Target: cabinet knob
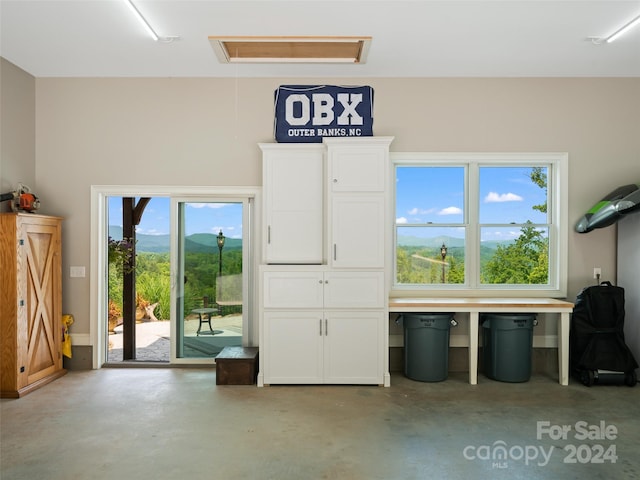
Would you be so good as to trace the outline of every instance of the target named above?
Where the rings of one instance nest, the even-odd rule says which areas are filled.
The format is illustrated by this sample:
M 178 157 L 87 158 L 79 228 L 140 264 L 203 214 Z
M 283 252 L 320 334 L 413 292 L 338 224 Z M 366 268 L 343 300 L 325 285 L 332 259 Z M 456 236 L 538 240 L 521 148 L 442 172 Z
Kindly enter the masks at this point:
M 335 177 L 333 180 L 333 183 L 338 183 L 338 181 Z

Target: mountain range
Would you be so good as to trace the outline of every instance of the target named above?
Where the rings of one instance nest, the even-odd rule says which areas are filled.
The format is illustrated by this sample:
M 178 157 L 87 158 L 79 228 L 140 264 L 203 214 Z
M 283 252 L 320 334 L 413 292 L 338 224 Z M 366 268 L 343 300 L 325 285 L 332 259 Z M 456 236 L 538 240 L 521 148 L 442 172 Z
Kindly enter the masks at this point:
M 464 248 L 464 239 L 447 236 L 439 236 L 426 238 L 411 236 L 398 236 L 398 245 L 408 247 L 417 247 L 440 248 L 443 243 L 448 248 Z M 156 235 L 136 234 L 136 248 L 138 252 L 167 253 L 170 249 L 170 234 Z M 197 233 L 186 237 L 185 249 L 190 252 L 205 253 L 218 253 L 217 234 Z M 242 249 L 242 239 L 230 238 L 226 237 L 224 249 Z M 109 236 L 115 240 L 122 240 L 122 230 L 121 226 L 109 225 Z M 490 241 L 482 242 L 482 246 L 494 250 L 499 245 L 509 244 L 513 241 L 503 242 Z
M 439 236 L 427 238 L 412 236 L 398 236 L 397 242 L 399 246 L 410 247 L 416 247 L 439 248 L 444 244 L 448 248 L 464 248 L 465 244 L 464 239 L 460 238 L 441 235 Z M 509 240 L 507 241 L 489 241 L 481 242 L 481 246 L 491 249 L 496 249 L 498 245 L 510 245 L 515 240 Z
M 157 235 L 136 234 L 136 252 L 162 253 L 166 253 L 170 251 L 170 234 Z M 217 234 L 197 233 L 185 237 L 185 250 L 189 252 L 202 253 L 218 253 L 217 238 Z M 224 247 L 225 250 L 238 249 L 242 249 L 242 239 L 238 239 L 226 237 Z M 122 227 L 113 225 L 109 225 L 109 237 L 115 240 L 122 240 Z

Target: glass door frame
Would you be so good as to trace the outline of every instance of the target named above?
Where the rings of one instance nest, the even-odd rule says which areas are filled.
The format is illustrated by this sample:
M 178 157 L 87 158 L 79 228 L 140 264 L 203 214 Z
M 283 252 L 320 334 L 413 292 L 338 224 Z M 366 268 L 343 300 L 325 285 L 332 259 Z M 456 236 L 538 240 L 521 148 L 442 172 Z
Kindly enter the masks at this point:
M 243 345 L 249 345 L 248 340 L 251 336 L 252 326 L 248 319 L 253 318 L 253 309 L 249 307 L 250 280 L 252 269 L 244 267 L 251 265 L 251 230 L 252 202 L 251 198 L 225 195 L 216 195 L 203 197 L 185 196 L 172 196 L 170 208 L 171 219 L 170 246 L 171 282 L 171 295 L 170 354 L 171 364 L 215 364 L 215 358 L 197 357 L 179 357 L 178 352 L 183 350 L 184 321 L 184 303 L 180 304 L 180 298 L 183 293 L 184 284 L 180 279 L 184 278 L 183 264 L 185 260 L 180 258 L 184 253 L 180 236 L 184 228 L 184 219 L 180 214 L 181 204 L 192 203 L 242 203 L 242 235 L 243 247 L 242 251 L 243 297 L 242 331 Z
M 91 185 L 90 280 L 90 331 L 88 335 L 90 345 L 93 351 L 92 366 L 95 370 L 103 367 L 107 359 L 107 350 L 108 296 L 107 292 L 108 278 L 107 243 L 108 221 L 108 196 L 131 197 L 177 197 L 186 198 L 192 201 L 198 198 L 216 202 L 220 198 L 235 199 L 235 201 L 247 200 L 250 207 L 244 215 L 248 224 L 243 226 L 243 235 L 248 243 L 246 250 L 248 257 L 245 270 L 246 304 L 242 306 L 246 320 L 243 329 L 243 344 L 247 346 L 257 346 L 259 342 L 258 309 L 258 270 L 262 255 L 262 187 L 228 187 L 123 185 Z M 171 294 L 175 296 L 175 262 L 172 262 Z M 170 321 L 175 325 L 175 305 L 172 300 Z M 197 359 L 199 362 L 175 362 L 178 363 L 202 363 L 207 359 Z M 177 239 L 172 222 L 171 232 Z

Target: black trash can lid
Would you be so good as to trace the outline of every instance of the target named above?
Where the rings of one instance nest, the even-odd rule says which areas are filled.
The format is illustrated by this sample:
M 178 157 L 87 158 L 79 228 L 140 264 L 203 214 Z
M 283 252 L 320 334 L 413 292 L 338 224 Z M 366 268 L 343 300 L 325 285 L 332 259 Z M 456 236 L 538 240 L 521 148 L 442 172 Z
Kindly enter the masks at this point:
M 405 328 L 431 328 L 448 329 L 451 325 L 451 321 L 454 315 L 453 313 L 418 313 L 414 314 L 403 314 L 401 318 Z

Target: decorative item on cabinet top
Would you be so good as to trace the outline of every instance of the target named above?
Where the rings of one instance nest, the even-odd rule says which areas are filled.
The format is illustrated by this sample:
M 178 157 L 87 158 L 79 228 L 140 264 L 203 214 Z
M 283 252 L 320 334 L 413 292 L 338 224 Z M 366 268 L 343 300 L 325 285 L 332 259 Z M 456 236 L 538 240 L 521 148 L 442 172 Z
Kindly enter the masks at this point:
M 296 85 L 282 85 L 275 91 L 275 107 L 274 136 L 277 143 L 321 143 L 324 137 L 373 137 L 373 89 L 369 86 Z

